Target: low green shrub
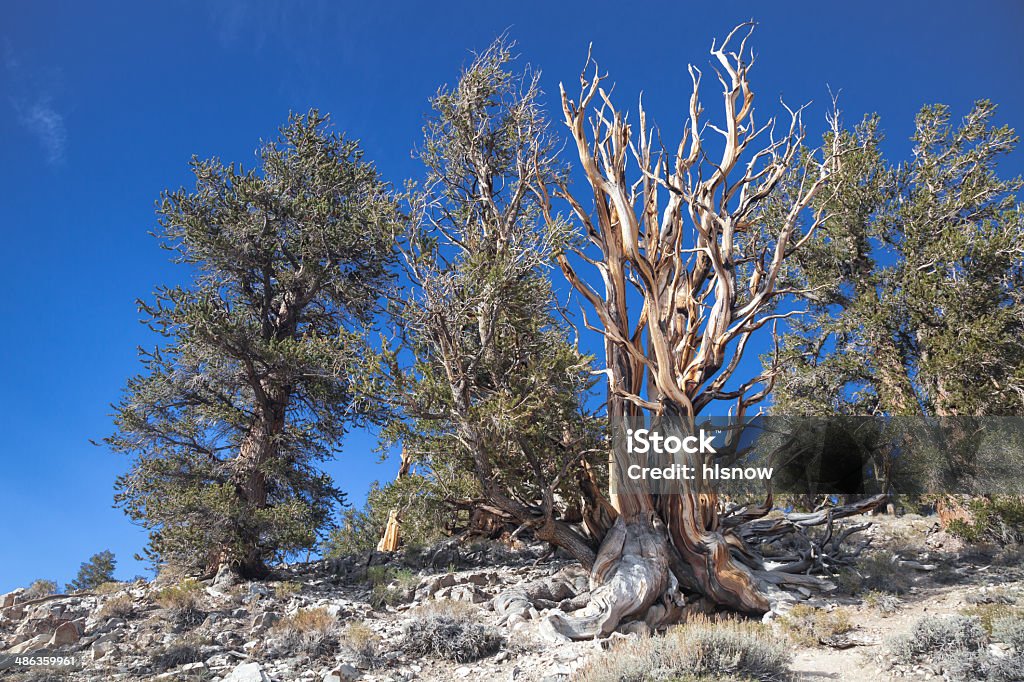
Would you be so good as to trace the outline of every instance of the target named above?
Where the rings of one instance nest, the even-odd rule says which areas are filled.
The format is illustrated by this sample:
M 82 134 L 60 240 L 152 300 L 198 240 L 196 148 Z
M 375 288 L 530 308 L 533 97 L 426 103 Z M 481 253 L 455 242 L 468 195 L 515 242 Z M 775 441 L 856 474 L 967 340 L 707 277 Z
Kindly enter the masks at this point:
M 183 627 L 193 627 L 201 624 L 207 615 L 201 608 L 202 597 L 204 593 L 204 587 L 197 580 L 189 578 L 184 580 L 178 584 L 161 589 L 155 595 L 155 601 L 166 610 L 176 624 Z
M 367 580 L 371 585 L 370 604 L 375 608 L 380 608 L 385 605 L 392 606 L 410 601 L 413 596 L 413 592 L 420 582 L 420 577 L 409 569 L 397 569 L 387 566 L 373 566 L 367 569 Z
M 1024 498 L 1009 496 L 994 496 L 990 498 L 969 498 L 964 505 L 971 516 L 970 520 L 960 519 L 952 519 L 947 526 L 947 532 L 969 543 L 993 542 L 1000 546 L 1018 545 L 1024 542 Z

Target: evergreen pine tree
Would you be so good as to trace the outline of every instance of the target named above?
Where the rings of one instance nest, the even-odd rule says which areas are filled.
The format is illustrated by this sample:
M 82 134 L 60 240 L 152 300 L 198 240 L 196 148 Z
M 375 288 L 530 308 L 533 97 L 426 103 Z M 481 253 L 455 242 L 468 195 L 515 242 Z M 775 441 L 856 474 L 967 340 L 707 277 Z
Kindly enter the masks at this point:
M 215 160 L 192 160 L 196 188 L 166 192 L 159 207 L 160 238 L 192 281 L 187 286 L 159 287 L 153 301 L 139 303 L 150 327 L 165 340 L 154 350 L 142 351 L 143 373 L 130 380 L 115 415 L 117 432 L 105 441 L 115 450 L 132 456 L 131 470 L 118 480 L 116 502 L 135 520 L 150 530 L 153 559 L 208 571 L 225 562 L 246 576 L 262 576 L 269 557 L 314 546 L 328 528 L 342 493 L 318 465 L 335 454 L 348 425 L 371 415 L 376 406 L 357 397 L 367 352 L 364 330 L 378 310 L 378 299 L 389 281 L 394 205 L 383 182 L 356 144 L 329 129 L 327 118 L 314 111 L 291 117 L 278 138 L 259 149 L 260 168 L 247 170 Z

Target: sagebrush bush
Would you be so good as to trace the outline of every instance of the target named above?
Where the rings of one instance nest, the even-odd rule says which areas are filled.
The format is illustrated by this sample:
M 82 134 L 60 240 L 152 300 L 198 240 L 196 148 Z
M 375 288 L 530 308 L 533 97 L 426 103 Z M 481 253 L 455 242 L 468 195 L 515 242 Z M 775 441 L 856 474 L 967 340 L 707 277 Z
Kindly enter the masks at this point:
M 433 656 L 446 660 L 461 663 L 471 662 L 496 653 L 505 642 L 505 637 L 497 628 L 483 624 L 476 618 L 478 611 L 467 611 L 457 614 L 453 611 L 436 607 L 432 609 L 420 609 L 412 614 L 413 618 L 403 626 L 402 646 L 405 651 L 414 655 Z
M 1003 658 L 994 658 L 990 659 L 986 672 L 986 682 L 1021 682 L 1024 669 L 1024 655 L 1019 654 Z
M 760 682 L 781 682 L 793 679 L 789 670 L 790 654 L 785 642 L 773 634 L 770 629 L 756 622 L 733 620 L 713 621 L 699 616 L 685 624 L 670 629 L 664 636 L 624 640 L 613 645 L 609 650 L 589 659 L 573 678 L 575 682 L 660 682 L 728 680 L 748 680 Z
M 828 645 L 834 642 L 835 638 L 853 630 L 847 611 L 841 608 L 830 611 L 816 608 L 803 604 L 798 604 L 780 618 L 779 622 L 783 630 L 794 642 L 808 646 Z
M 180 666 L 205 660 L 202 649 L 206 641 L 197 638 L 189 637 L 155 649 L 150 656 L 150 662 L 155 672 L 162 673 Z
M 898 566 L 898 555 L 888 551 L 878 551 L 860 557 L 855 565 L 845 569 L 839 575 L 839 586 L 853 595 L 863 592 L 880 592 L 898 595 L 907 593 L 912 583 L 910 574 Z
M 994 619 L 992 625 L 991 633 L 994 640 L 1012 646 L 1017 654 L 1024 654 L 1024 612 L 1018 611 L 1017 612 Z
M 969 651 L 976 651 L 986 644 L 988 637 L 978 618 L 960 615 L 950 616 L 926 616 L 917 621 L 909 633 L 890 639 L 889 648 L 899 663 L 912 664 L 931 654 L 939 652 L 960 650 Z
M 988 649 L 989 636 L 978 617 L 958 615 L 942 617 L 927 616 L 919 620 L 908 634 L 895 638 L 889 642 L 889 647 L 899 663 L 910 665 L 927 662 L 939 665 L 947 682 L 1021 682 L 1024 666 L 1024 655 L 1018 647 L 1024 637 L 1024 622 L 1019 615 L 997 618 L 992 623 L 993 639 L 1015 647 L 1012 655 L 994 656 Z
M 938 661 L 947 682 L 1020 682 L 1024 677 L 1024 656 L 1017 655 L 1002 657 L 993 656 L 983 651 L 960 651 L 945 652 Z

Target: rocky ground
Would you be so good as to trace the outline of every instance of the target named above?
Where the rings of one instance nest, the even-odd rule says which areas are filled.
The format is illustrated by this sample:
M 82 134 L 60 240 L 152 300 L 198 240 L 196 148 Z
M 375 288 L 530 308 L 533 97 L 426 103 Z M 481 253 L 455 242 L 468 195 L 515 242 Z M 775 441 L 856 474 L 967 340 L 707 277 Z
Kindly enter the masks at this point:
M 512 553 L 496 545 L 464 549 L 450 543 L 429 551 L 400 556 L 376 555 L 279 567 L 268 582 L 235 582 L 227 572 L 203 582 L 166 574 L 151 582 L 106 584 L 95 591 L 33 598 L 21 590 L 0 597 L 0 653 L 0 678 L 35 682 L 45 680 L 211 680 L 238 682 L 305 680 L 311 682 L 435 680 L 512 680 L 553 682 L 573 679 L 593 656 L 608 656 L 608 645 L 647 634 L 630 627 L 602 642 L 569 642 L 546 627 L 545 614 L 553 609 L 571 610 L 585 598 L 587 575 L 578 567 L 535 546 Z M 873 549 L 856 568 L 840 576 L 835 590 L 825 595 L 775 594 L 775 608 L 763 621 L 792 651 L 791 671 L 796 680 L 939 679 L 943 668 L 926 660 L 907 663 L 889 653 L 886 643 L 928 615 L 972 613 L 985 619 L 986 609 L 1024 606 L 1024 573 L 1018 553 L 965 548 L 937 528 L 934 518 L 909 515 L 900 518 L 880 517 L 869 531 Z M 13 656 L 41 652 L 75 657 L 75 666 L 52 670 L 11 666 Z M 990 643 L 992 657 L 1013 655 L 1006 644 Z

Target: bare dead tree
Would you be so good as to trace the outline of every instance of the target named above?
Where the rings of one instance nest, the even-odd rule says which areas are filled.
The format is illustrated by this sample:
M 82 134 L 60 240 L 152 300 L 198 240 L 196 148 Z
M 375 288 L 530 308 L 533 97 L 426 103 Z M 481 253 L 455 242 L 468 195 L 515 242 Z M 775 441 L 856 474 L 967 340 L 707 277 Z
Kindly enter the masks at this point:
M 723 87 L 721 124 L 703 118 L 701 69 L 689 67 L 693 87 L 685 130 L 674 152 L 663 148 L 641 105 L 636 128 L 613 104 L 597 68 L 588 57 L 576 101 L 561 88 L 562 111 L 594 202 L 589 210 L 565 183 L 543 201 L 549 222 L 561 220 L 552 207 L 553 198 L 566 201 L 585 234 L 585 244 L 557 255 L 563 273 L 597 320 L 585 319 L 586 326 L 604 336 L 610 424 L 645 414 L 676 419 L 692 428 L 696 417 L 714 404 L 729 404 L 732 415 L 740 419 L 770 393 L 777 366 L 746 379 L 736 374 L 751 337 L 765 329 L 777 343 L 777 321 L 800 312 L 780 305 L 787 297 L 805 293 L 786 274 L 787 264 L 825 218 L 811 203 L 841 159 L 838 146 L 807 152 L 801 109 L 785 108 L 789 119 L 781 124 L 772 118 L 759 125 L 754 122 L 753 93 L 748 77 L 753 58 L 746 46 L 753 25 L 745 24 L 733 30 L 720 46 L 712 44 L 713 69 Z M 653 495 L 627 476 L 613 459 L 609 500 L 619 516 L 605 535 L 592 570 L 592 601 L 583 611 L 551 619 L 557 630 L 574 638 L 606 635 L 625 619 L 645 619 L 651 626 L 679 619 L 685 604 L 683 593 L 698 594 L 711 604 L 757 614 L 770 608 L 764 589 L 766 583 L 804 582 L 807 576 L 786 573 L 784 566 L 770 574 L 745 540 L 739 524 L 767 514 L 771 501 L 723 524 L 715 491 L 688 482 L 680 495 Z M 601 292 L 577 268 L 584 264 L 597 271 L 604 286 Z M 822 523 L 862 509 L 857 505 L 822 516 Z M 723 138 L 719 155 L 708 144 L 713 134 Z M 834 111 L 828 122 L 838 125 Z

